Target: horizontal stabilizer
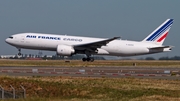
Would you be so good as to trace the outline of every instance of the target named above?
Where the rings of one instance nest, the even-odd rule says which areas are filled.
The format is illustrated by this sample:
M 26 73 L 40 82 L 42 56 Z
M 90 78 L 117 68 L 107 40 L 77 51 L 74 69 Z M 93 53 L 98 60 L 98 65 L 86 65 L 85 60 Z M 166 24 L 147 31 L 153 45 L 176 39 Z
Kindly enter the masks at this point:
M 162 46 L 158 47 L 152 47 L 147 49 L 160 49 L 169 48 L 173 48 L 175 46 Z

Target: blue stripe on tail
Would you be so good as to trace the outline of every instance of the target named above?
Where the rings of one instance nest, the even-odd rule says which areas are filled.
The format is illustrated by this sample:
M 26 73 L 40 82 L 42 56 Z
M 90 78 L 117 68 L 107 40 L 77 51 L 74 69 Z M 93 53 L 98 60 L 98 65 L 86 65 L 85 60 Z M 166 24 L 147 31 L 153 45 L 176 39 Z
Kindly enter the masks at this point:
M 163 33 L 161 32 L 163 32 L 171 26 L 173 22 L 173 19 L 171 19 L 166 23 L 153 34 L 145 41 L 152 41 L 158 37 L 159 36 L 161 36 L 159 35 Z
M 163 29 L 152 39 L 150 40 L 153 41 L 155 40 L 160 36 L 168 29 L 169 29 L 173 22 L 171 23 Z

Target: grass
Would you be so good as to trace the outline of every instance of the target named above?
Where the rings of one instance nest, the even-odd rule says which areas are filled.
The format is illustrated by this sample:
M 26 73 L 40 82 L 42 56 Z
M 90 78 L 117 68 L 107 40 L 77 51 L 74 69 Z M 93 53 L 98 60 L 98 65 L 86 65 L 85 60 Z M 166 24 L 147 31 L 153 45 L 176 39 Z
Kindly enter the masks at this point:
M 83 62 L 79 60 L 73 60 L 69 63 L 68 63 L 63 60 L 46 60 L 48 61 L 44 60 L 0 60 L 0 66 L 52 66 L 50 67 L 54 66 L 55 67 L 60 66 L 77 67 L 91 67 L 108 66 L 133 66 L 134 62 L 135 64 L 136 62 L 137 66 L 151 67 L 155 66 L 162 67 L 166 66 L 167 67 L 180 67 L 180 62 L 178 61 L 160 61 L 156 60 L 154 61 L 138 60 L 97 60 L 93 62 Z
M 142 100 L 149 101 L 180 101 L 180 80 L 166 80 L 148 79 L 126 78 L 105 78 L 107 77 L 98 78 L 86 77 L 88 78 L 68 77 L 43 77 L 39 76 L 25 77 L 16 77 L 0 76 L 0 85 L 6 89 L 10 89 L 9 86 L 10 85 L 14 86 L 17 89 L 19 89 L 19 85 L 23 85 L 27 92 L 26 92 L 27 99 L 20 99 L 16 100 L 10 99 L 4 101 L 70 101 L 126 101 L 138 101 Z M 69 63 L 62 60 L 61 61 L 47 60 L 49 61 L 43 60 L 38 60 L 34 61 L 30 60 L 0 60 L 0 66 L 44 66 L 59 67 L 57 66 L 80 67 L 90 67 L 111 66 L 133 66 L 133 62 L 137 64 L 137 66 L 141 66 L 145 68 L 148 67 L 173 67 L 180 68 L 180 61 L 156 61 L 134 60 L 114 60 L 116 61 L 103 60 L 105 61 L 97 60 L 94 62 L 85 62 L 74 60 Z
M 124 78 L 83 78 L 61 77 L 13 77 L 1 76 L 0 79 L 0 85 L 4 87 L 6 89 L 8 89 L 10 84 L 17 88 L 21 85 L 22 85 L 26 88 L 27 92 L 27 99 L 19 99 L 19 101 L 70 101 L 68 100 L 77 101 L 119 101 L 117 100 L 124 101 L 135 101 L 144 100 L 149 101 L 156 100 L 160 101 L 161 100 L 180 100 L 180 81 L 178 80 L 164 80 L 146 79 Z

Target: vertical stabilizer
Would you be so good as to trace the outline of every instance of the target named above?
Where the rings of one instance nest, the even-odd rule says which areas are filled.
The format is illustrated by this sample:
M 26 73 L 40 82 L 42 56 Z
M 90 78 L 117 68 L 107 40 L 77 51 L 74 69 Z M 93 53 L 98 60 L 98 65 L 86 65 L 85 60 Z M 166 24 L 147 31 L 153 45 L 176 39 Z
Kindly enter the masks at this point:
M 150 34 L 141 42 L 148 42 L 153 43 L 158 45 L 162 45 L 164 41 L 167 36 L 173 22 L 173 19 L 168 19 L 163 23 Z

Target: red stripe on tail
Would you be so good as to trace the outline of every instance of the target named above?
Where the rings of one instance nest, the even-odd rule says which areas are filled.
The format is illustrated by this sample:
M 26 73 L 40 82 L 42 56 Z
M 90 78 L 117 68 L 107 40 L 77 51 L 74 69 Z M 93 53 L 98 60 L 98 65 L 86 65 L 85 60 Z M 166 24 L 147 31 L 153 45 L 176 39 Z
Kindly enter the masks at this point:
M 167 37 L 168 31 L 167 33 L 163 35 L 160 39 L 157 40 L 157 42 L 161 42 L 165 37 L 166 39 L 166 35 Z

